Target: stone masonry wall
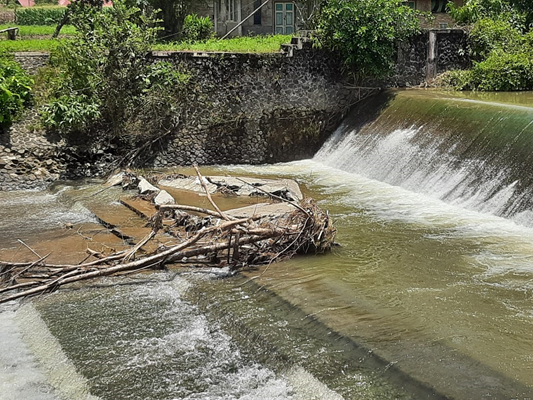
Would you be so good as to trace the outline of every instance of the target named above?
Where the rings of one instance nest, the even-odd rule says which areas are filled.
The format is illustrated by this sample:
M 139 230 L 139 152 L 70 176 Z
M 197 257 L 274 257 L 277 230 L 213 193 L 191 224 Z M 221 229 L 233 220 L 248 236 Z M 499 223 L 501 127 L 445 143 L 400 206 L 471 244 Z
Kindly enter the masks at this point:
M 292 58 L 282 54 L 259 55 L 248 54 L 154 52 L 154 61 L 169 61 L 178 67 L 192 72 L 192 84 L 196 94 L 190 97 L 184 125 L 170 136 L 170 140 L 158 147 L 148 160 L 149 164 L 157 167 L 195 163 L 208 164 L 248 163 L 253 164 L 287 161 L 311 157 L 340 122 L 345 113 L 362 93 L 343 84 L 338 62 L 328 54 L 309 48 L 294 50 Z
M 470 60 L 468 54 L 468 36 L 466 32 L 460 29 L 440 29 L 431 31 L 424 31 L 420 34 L 415 36 L 407 43 L 401 44 L 397 55 L 397 59 L 394 76 L 386 82 L 391 86 L 404 87 L 417 86 L 432 78 L 431 73 L 431 68 L 435 74 L 449 70 L 456 69 L 464 69 L 470 67 Z M 435 46 L 434 53 L 434 60 L 430 60 L 431 48 L 433 44 Z M 430 42 L 430 34 L 436 35 L 436 39 L 434 43 Z
M 292 58 L 285 53 L 263 55 L 245 54 L 178 52 L 153 52 L 152 62 L 170 61 L 178 68 L 188 70 L 191 76 L 189 85 L 192 89 L 183 104 L 180 127 L 143 152 L 135 166 L 158 167 L 198 164 L 268 163 L 300 159 L 313 156 L 327 137 L 336 127 L 352 104 L 371 92 L 348 87 L 343 84 L 338 62 L 329 54 L 299 44 L 291 47 Z M 0 136 L 0 190 L 41 186 L 52 180 L 100 175 L 128 149 L 98 145 L 81 149 L 72 147 L 59 138 L 34 130 L 37 125 L 35 109 Z M 48 55 L 40 53 L 18 53 L 15 58 L 31 73 L 46 63 Z

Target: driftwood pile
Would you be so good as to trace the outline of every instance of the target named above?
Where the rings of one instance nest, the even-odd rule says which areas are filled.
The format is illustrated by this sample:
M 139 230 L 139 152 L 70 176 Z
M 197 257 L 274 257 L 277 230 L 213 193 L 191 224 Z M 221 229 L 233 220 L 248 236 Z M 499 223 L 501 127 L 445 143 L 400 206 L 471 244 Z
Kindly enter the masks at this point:
M 276 215 L 253 215 L 243 218 L 232 217 L 220 210 L 204 187 L 208 198 L 216 211 L 196 207 L 173 204 L 157 206 L 157 211 L 150 221 L 151 232 L 128 250 L 105 255 L 89 250 L 86 261 L 78 265 L 54 265 L 46 263 L 47 255 L 32 262 L 21 263 L 0 261 L 0 303 L 23 297 L 54 291 L 63 285 L 109 275 L 132 273 L 147 269 L 162 269 L 165 265 L 179 263 L 187 265 L 217 267 L 228 267 L 234 270 L 273 262 L 289 258 L 298 253 L 323 253 L 331 249 L 336 231 L 327 212 L 322 211 L 310 198 L 298 202 L 283 200 L 295 207 L 292 212 Z M 160 232 L 175 237 L 175 244 L 161 247 L 149 254 L 142 252 L 143 247 Z M 200 182 L 205 181 L 197 169 Z

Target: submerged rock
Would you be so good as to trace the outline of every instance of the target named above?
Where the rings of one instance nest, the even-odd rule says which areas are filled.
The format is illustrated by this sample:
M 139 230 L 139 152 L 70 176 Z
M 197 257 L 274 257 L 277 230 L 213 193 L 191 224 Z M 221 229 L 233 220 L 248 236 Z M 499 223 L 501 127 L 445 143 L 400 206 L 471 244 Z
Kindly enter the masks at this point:
M 271 194 L 287 200 L 298 201 L 304 198 L 297 182 L 290 179 L 271 179 L 253 178 L 249 177 L 239 178 L 219 176 L 207 176 L 203 178 L 211 195 L 213 193 L 222 192 L 226 193 L 230 192 L 239 196 L 267 196 Z M 195 191 L 193 192 L 204 193 L 202 185 L 197 177 L 177 177 L 179 178 L 168 179 L 164 178 L 159 181 L 159 185 L 177 189 Z
M 200 181 L 197 177 L 191 177 L 182 176 L 175 178 L 165 178 L 161 179 L 158 183 L 159 185 L 169 187 L 174 189 L 187 190 L 196 192 L 201 193 L 205 193 Z M 218 187 L 210 182 L 204 178 L 204 182 L 206 185 L 210 193 L 211 194 L 215 193 Z
M 112 176 L 106 181 L 105 186 L 111 187 L 114 186 L 121 185 L 123 182 L 125 175 L 125 174 L 123 171 Z

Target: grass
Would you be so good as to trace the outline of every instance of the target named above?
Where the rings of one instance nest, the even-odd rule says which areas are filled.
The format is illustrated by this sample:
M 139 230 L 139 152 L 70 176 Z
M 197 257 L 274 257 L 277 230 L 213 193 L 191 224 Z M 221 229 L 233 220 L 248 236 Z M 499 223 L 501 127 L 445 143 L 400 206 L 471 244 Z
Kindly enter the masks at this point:
M 30 36 L 52 36 L 55 31 L 56 26 L 42 26 L 44 25 L 30 26 L 18 25 L 15 23 L 8 24 L 0 24 L 0 30 L 5 29 L 11 27 L 19 27 L 19 35 L 23 38 Z M 69 25 L 65 25 L 61 30 L 61 35 L 73 35 L 75 32 L 75 28 Z
M 204 42 L 188 43 L 182 42 L 158 44 L 154 45 L 154 50 L 175 51 L 195 51 L 218 52 L 256 53 L 273 53 L 279 51 L 281 44 L 290 43 L 291 35 L 273 35 L 269 36 L 239 37 L 225 40 L 213 39 Z
M 214 39 L 201 43 L 172 43 L 156 44 L 153 50 L 178 51 L 230 52 L 241 53 L 274 53 L 279 51 L 281 44 L 290 42 L 291 35 L 274 35 L 269 36 L 241 37 L 223 40 Z M 20 34 L 23 39 L 14 41 L 4 40 L 0 40 L 0 51 L 14 52 L 31 51 L 50 51 L 56 48 L 61 40 L 43 39 L 31 39 L 31 36 L 51 36 L 51 33 L 44 33 L 54 31 L 55 27 L 41 26 L 21 26 Z M 71 34 L 75 32 L 72 27 L 64 27 L 61 32 L 62 34 Z M 8 25 L 0 25 L 1 30 L 4 26 L 8 28 Z
M 55 49 L 59 43 L 59 40 L 43 39 L 31 39 L 29 40 L 17 40 L 13 41 L 9 40 L 4 40 L 0 41 L 0 53 L 4 51 L 9 52 L 39 51 L 49 52 Z

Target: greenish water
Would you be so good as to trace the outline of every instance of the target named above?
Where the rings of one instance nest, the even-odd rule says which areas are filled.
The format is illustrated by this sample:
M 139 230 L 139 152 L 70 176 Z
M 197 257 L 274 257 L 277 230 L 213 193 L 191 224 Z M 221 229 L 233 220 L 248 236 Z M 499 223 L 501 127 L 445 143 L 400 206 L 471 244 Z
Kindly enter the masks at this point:
M 520 399 L 533 397 L 533 230 L 530 218 L 528 165 L 532 115 L 527 94 L 517 98 L 482 98 L 450 99 L 451 95 L 431 92 L 397 92 L 388 97 L 387 107 L 376 108 L 368 125 L 348 121 L 314 159 L 270 166 L 238 166 L 212 169 L 227 174 L 292 177 L 304 184 L 304 191 L 330 212 L 337 226 L 339 246 L 329 255 L 302 257 L 232 277 L 221 271 L 180 271 L 107 279 L 87 287 L 67 290 L 36 299 L 15 312 L 17 304 L 8 305 L 0 315 L 8 339 L 1 345 L 12 349 L 13 366 L 0 368 L 0 382 L 8 382 L 6 371 L 19 371 L 18 386 L 2 386 L 9 399 L 33 398 L 35 384 L 45 393 L 87 393 L 103 399 L 330 399 L 439 399 Z M 0 237 L 13 248 L 18 237 L 27 241 L 60 232 L 51 226 L 76 218 L 91 223 L 90 214 L 83 212 L 87 194 L 100 190 L 96 184 L 59 185 L 49 192 L 1 193 L 0 221 L 5 221 Z M 69 363 L 70 386 L 58 379 L 53 361 L 61 353 Z M 57 346 L 31 338 L 47 337 L 47 331 Z M 37 217 L 22 218 L 24 209 L 34 209 Z M 112 202 L 115 194 L 107 193 L 97 201 Z

